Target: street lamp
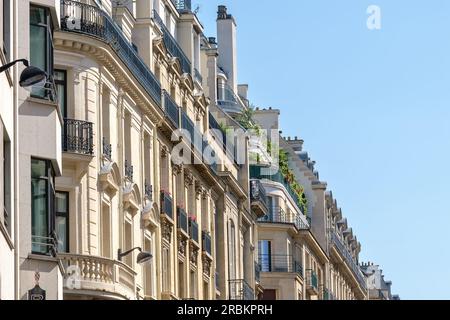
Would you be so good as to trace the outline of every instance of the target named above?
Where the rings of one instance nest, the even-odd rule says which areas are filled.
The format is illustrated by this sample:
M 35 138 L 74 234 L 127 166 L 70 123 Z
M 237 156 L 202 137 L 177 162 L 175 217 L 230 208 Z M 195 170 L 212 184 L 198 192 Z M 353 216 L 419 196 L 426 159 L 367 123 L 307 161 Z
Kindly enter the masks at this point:
M 138 264 L 142 264 L 148 261 L 153 257 L 151 253 L 150 252 L 142 251 L 143 250 L 139 247 L 135 247 L 135 248 L 129 250 L 122 253 L 122 249 L 118 249 L 118 260 L 121 261 L 123 257 L 128 255 L 129 254 L 133 251 L 136 250 L 140 251 L 137 257 L 137 262 Z
M 46 82 L 48 77 L 47 73 L 39 68 L 34 66 L 30 66 L 28 60 L 24 59 L 19 59 L 14 61 L 13 61 L 4 65 L 0 67 L 0 73 L 6 70 L 18 62 L 22 62 L 26 67 L 22 72 L 20 77 L 19 84 L 23 88 L 35 85 L 43 86 Z

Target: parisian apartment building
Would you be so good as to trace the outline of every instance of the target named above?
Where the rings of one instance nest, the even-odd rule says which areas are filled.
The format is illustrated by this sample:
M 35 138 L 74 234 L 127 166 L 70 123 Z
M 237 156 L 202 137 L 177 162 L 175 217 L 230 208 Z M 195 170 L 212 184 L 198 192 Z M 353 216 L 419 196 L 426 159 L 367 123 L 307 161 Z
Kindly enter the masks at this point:
M 0 154 L 3 161 L 0 172 L 0 300 L 11 300 L 390 300 L 399 298 L 391 293 L 391 282 L 385 281 L 380 266 L 360 261 L 361 243 L 326 182 L 322 180 L 300 137 L 284 137 L 279 123 L 283 108 L 255 107 L 248 94 L 252 86 L 238 82 L 237 20 L 223 4 L 210 14 L 216 16 L 216 34 L 207 35 L 190 0 L 20 0 L 0 0 L 0 65 L 5 66 L 0 73 Z

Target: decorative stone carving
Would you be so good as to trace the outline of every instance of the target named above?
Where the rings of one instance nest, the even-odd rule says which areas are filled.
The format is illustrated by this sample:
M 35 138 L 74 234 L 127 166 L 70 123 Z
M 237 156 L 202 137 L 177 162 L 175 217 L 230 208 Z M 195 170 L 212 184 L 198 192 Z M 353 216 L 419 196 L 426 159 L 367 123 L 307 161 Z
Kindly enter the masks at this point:
M 196 192 L 196 198 L 199 199 L 200 199 L 200 197 L 204 194 L 206 189 L 201 185 L 197 185 L 195 190 Z
M 166 158 L 169 154 L 169 151 L 167 146 L 163 145 L 161 147 L 161 156 L 162 158 Z
M 203 254 L 202 260 L 203 266 L 203 273 L 208 276 L 210 276 L 211 270 L 212 262 L 206 254 Z
M 183 170 L 183 164 L 172 164 L 172 169 L 174 174 L 177 175 L 181 174 Z
M 199 249 L 192 243 L 190 243 L 190 262 L 194 264 L 195 265 L 197 265 L 198 259 L 198 255 Z
M 172 226 L 168 221 L 164 219 L 164 220 L 161 225 L 162 238 L 166 240 L 170 243 L 171 241 L 172 230 Z
M 187 242 L 185 238 L 180 234 L 179 233 L 177 238 L 178 242 L 178 253 L 183 256 L 187 255 L 186 254 L 186 242 Z
M 193 185 L 195 180 L 193 175 L 191 171 L 187 170 L 184 171 L 185 185 L 187 186 L 191 186 Z

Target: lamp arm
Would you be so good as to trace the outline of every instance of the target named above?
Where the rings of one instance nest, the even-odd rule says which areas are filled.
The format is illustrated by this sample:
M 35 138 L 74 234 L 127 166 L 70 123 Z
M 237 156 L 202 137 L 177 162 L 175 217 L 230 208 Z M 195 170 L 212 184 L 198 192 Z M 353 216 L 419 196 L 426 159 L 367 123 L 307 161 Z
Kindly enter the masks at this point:
M 29 64 L 28 60 L 24 59 L 19 59 L 14 61 L 13 61 L 4 65 L 0 67 L 0 73 L 6 70 L 18 62 L 22 62 L 27 68 L 29 65 Z
M 123 257 L 127 255 L 133 251 L 137 249 L 138 250 L 141 252 L 142 252 L 142 248 L 140 247 L 135 247 L 135 248 L 128 250 L 122 253 L 120 248 L 118 251 L 118 256 L 119 260 Z

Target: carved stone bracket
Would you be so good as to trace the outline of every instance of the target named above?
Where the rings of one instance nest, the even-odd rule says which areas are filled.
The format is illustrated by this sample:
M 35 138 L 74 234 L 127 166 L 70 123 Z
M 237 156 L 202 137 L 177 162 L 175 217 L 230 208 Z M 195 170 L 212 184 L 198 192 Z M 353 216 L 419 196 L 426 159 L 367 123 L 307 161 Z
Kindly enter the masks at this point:
M 191 186 L 193 185 L 195 180 L 193 175 L 191 171 L 187 170 L 184 170 L 185 185 L 187 186 Z
M 171 241 L 172 230 L 172 226 L 167 220 L 163 219 L 161 231 L 162 233 L 162 238 L 166 240 L 170 243 Z
M 198 255 L 199 249 L 192 243 L 190 243 L 190 262 L 195 265 L 197 265 L 198 261 Z

